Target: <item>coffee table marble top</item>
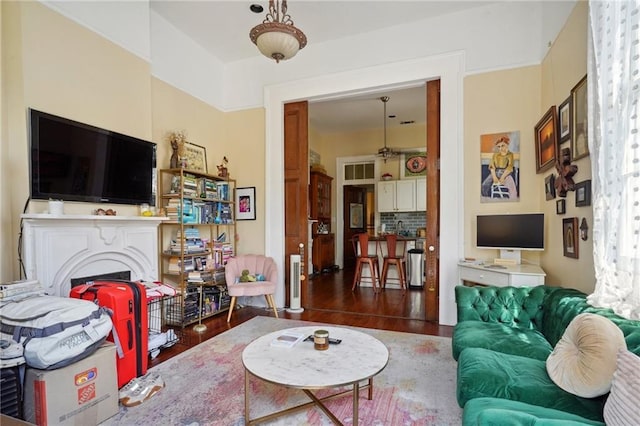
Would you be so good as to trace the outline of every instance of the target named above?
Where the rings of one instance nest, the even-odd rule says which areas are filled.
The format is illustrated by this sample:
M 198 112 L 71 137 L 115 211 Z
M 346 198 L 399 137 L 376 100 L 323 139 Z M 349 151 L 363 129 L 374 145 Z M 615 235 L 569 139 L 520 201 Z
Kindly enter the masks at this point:
M 313 341 L 301 341 L 291 348 L 270 346 L 271 341 L 284 332 L 285 330 L 276 331 L 258 338 L 249 344 L 244 350 L 242 356 L 244 367 L 252 374 L 266 381 L 290 387 L 304 389 L 317 389 L 352 384 L 375 376 L 386 367 L 389 357 L 389 352 L 386 346 L 377 339 L 365 333 L 350 329 L 323 325 L 292 328 L 286 330 L 308 336 L 318 329 L 328 330 L 330 337 L 343 340 L 340 344 L 331 344 L 326 351 L 315 350 Z

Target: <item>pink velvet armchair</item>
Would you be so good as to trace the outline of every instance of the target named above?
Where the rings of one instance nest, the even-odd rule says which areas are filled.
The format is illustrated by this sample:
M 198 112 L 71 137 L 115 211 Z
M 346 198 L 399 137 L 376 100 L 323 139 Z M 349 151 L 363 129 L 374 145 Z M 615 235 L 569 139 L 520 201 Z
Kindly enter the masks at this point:
M 277 267 L 273 258 L 260 255 L 248 254 L 230 258 L 227 263 L 225 269 L 225 276 L 227 284 L 228 292 L 231 297 L 230 305 L 227 320 L 229 322 L 234 309 L 237 297 L 244 296 L 255 296 L 264 295 L 268 305 L 273 309 L 276 319 L 278 315 L 273 296 L 275 293 L 278 278 Z M 248 270 L 251 275 L 262 274 L 266 281 L 241 282 L 237 282 L 243 270 Z

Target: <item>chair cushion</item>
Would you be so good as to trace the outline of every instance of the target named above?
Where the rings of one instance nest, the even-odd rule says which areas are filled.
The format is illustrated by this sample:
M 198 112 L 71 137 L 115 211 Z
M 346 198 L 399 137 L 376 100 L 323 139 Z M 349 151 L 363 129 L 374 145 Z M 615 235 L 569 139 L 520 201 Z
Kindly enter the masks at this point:
M 618 354 L 616 368 L 613 378 L 611 391 L 604 408 L 604 418 L 607 424 L 611 426 L 628 425 L 636 423 L 640 417 L 640 357 L 626 350 L 621 350 Z
M 269 294 L 274 294 L 276 289 L 276 284 L 268 281 L 256 281 L 254 282 L 238 283 L 226 286 L 228 287 L 228 294 L 233 297 L 248 296 L 255 296 Z
M 583 313 L 576 316 L 570 323 L 562 337 L 547 360 L 546 365 L 547 371 L 551 379 L 561 388 L 570 393 L 586 398 L 590 398 L 602 395 L 609 392 L 616 365 L 616 355 L 620 349 L 626 349 L 626 343 L 622 331 L 612 322 L 608 319 L 599 315 L 590 313 Z

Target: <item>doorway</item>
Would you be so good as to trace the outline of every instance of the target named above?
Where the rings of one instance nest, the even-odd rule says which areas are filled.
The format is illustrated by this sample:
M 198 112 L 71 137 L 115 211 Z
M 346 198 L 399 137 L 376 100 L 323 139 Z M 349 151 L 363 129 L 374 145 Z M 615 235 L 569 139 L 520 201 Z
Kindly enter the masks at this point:
M 265 87 L 266 144 L 265 157 L 266 170 L 265 181 L 265 242 L 265 253 L 276 260 L 280 276 L 284 276 L 285 247 L 283 238 L 285 217 L 284 212 L 284 172 L 283 143 L 284 137 L 282 104 L 299 99 L 318 99 L 331 96 L 347 96 L 356 92 L 379 91 L 384 87 L 416 85 L 439 76 L 441 80 L 442 111 L 439 131 L 442 143 L 446 143 L 447 149 L 441 151 L 440 163 L 442 168 L 448 170 L 447 191 L 441 193 L 440 233 L 448 235 L 436 246 L 440 289 L 438 321 L 444 325 L 453 325 L 456 321 L 454 289 L 457 282 L 457 262 L 463 251 L 463 213 L 464 171 L 459 160 L 462 156 L 463 134 L 462 130 L 464 53 L 453 53 L 435 57 L 421 58 L 350 71 L 333 75 L 309 78 L 302 84 L 298 81 Z M 284 306 L 285 287 L 281 284 L 275 293 L 278 306 Z

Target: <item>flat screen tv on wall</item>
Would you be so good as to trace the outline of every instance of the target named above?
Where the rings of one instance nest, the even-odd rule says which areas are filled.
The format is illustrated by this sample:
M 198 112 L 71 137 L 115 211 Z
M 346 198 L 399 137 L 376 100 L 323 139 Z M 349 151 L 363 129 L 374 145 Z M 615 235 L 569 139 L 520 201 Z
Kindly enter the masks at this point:
M 155 204 L 154 188 L 156 160 L 156 144 L 151 142 L 32 109 L 30 109 L 30 161 L 31 199 L 48 199 L 102 203 L 131 204 Z

